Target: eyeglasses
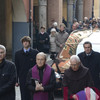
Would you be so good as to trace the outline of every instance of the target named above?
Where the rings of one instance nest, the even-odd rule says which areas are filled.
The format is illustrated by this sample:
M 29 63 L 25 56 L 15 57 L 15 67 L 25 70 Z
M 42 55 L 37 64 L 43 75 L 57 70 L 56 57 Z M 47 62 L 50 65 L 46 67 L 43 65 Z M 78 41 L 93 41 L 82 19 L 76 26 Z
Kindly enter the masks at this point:
M 35 59 L 39 61 L 44 61 L 46 59 Z
M 83 47 L 86 48 L 92 48 L 90 47 Z
M 4 52 L 0 52 L 0 54 L 4 54 Z
M 72 67 L 77 66 L 77 64 L 70 64 Z

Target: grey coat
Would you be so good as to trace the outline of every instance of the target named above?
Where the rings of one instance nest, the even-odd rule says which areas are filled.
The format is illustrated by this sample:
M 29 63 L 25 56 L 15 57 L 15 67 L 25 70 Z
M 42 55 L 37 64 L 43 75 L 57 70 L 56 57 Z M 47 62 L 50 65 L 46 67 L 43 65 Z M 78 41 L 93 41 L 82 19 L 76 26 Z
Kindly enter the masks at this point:
M 64 46 L 66 41 L 68 37 L 69 36 L 67 32 L 63 31 L 62 33 L 60 30 L 56 36 L 56 52 L 58 53 L 62 50 L 63 46 L 61 49 L 60 45 L 63 45 Z

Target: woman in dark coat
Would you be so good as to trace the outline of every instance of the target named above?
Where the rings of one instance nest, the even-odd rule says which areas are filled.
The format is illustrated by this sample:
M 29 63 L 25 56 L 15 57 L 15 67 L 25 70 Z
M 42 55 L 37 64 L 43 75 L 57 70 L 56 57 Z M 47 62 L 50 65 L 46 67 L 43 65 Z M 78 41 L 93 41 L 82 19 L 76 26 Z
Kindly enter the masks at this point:
M 49 41 L 49 36 L 45 31 L 45 27 L 43 26 L 41 27 L 41 31 L 37 36 L 37 48 L 39 52 L 49 53 L 50 45 L 50 41 L 49 43 L 50 39 Z

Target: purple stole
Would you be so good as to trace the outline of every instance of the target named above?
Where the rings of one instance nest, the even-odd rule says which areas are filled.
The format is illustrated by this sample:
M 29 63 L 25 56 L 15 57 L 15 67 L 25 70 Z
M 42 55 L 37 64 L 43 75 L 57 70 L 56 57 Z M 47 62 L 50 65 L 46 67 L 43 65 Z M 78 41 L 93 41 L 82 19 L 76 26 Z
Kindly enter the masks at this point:
M 84 90 L 79 92 L 75 95 L 78 97 L 78 100 L 87 100 L 87 98 Z
M 44 72 L 43 71 L 43 76 L 42 85 L 44 86 L 48 85 L 50 79 L 51 73 L 51 67 L 47 65 L 45 65 Z M 33 100 L 48 100 L 48 92 L 41 92 L 43 91 L 34 93 L 33 98 Z M 37 66 L 36 64 L 32 69 L 32 76 L 35 80 L 36 79 L 40 80 L 39 73 Z

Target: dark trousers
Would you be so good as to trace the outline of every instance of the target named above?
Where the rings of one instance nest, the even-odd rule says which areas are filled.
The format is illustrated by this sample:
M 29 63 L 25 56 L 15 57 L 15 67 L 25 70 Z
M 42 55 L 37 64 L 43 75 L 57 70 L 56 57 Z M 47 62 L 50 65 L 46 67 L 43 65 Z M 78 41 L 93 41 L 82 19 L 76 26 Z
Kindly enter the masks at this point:
M 20 85 L 21 96 L 21 100 L 32 100 L 31 97 L 30 91 L 29 91 L 25 85 L 21 84 Z

